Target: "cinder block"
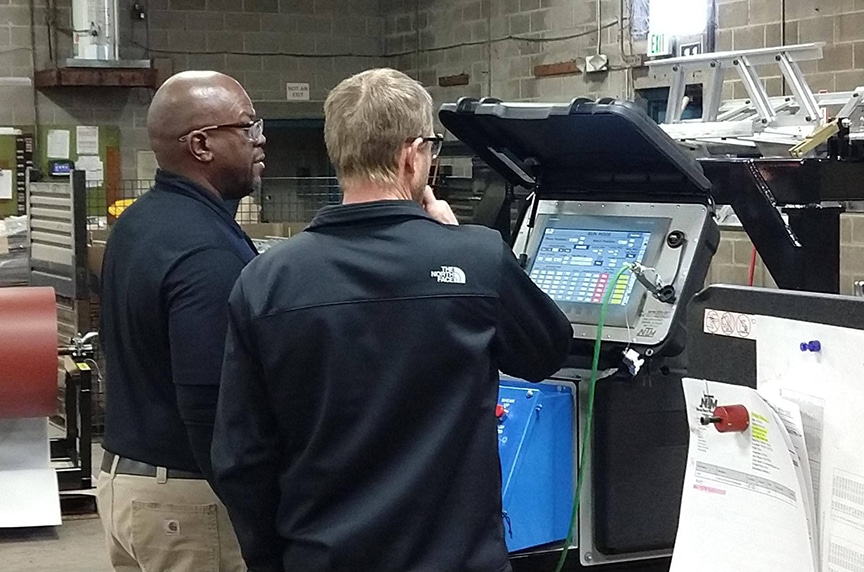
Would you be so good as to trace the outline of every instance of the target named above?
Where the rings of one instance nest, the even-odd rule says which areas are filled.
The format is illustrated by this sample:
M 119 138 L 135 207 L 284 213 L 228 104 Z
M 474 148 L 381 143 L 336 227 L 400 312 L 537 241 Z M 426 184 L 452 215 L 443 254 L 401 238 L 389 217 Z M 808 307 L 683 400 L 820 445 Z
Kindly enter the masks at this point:
M 835 39 L 835 26 L 837 19 L 830 16 L 823 16 L 819 17 L 805 19 L 797 22 L 798 30 L 798 41 L 805 43 L 818 41 L 832 43 Z
M 841 272 L 847 273 L 860 276 L 864 279 L 864 246 L 856 244 L 847 246 L 841 246 L 841 252 L 840 256 L 841 260 Z
M 186 27 L 188 30 L 203 31 L 220 31 L 225 29 L 224 17 L 220 13 L 201 11 L 191 12 L 186 14 Z
M 262 15 L 255 13 L 247 13 L 227 12 L 223 14 L 225 29 L 229 30 L 245 32 L 253 32 L 261 30 L 261 23 Z
M 786 26 L 785 32 L 786 38 L 785 45 L 794 45 L 799 43 L 799 21 L 787 21 Z
M 753 245 L 748 238 L 737 238 L 733 244 L 733 264 L 745 266 L 749 267 L 751 260 L 753 248 Z
M 548 10 L 538 10 L 530 13 L 529 28 L 531 32 L 540 32 L 548 30 L 550 28 L 548 19 L 550 14 Z
M 751 25 L 760 24 L 776 23 L 781 21 L 781 0 L 756 0 L 749 3 L 749 16 L 747 24 Z
M 170 31 L 168 37 L 168 47 L 170 50 L 183 51 L 205 51 L 207 46 L 206 37 L 206 33 L 202 31 Z
M 527 34 L 530 30 L 530 14 L 515 14 L 510 16 L 509 17 L 509 22 L 510 34 L 512 35 Z
M 349 36 L 350 46 L 350 53 L 373 56 L 383 56 L 383 39 L 369 36 Z
M 151 32 L 155 30 L 183 30 L 186 26 L 185 12 L 173 10 L 174 11 L 152 11 L 149 16 Z
M 864 39 L 864 12 L 855 12 L 853 13 L 845 14 L 841 17 L 837 17 L 836 28 L 836 41 L 844 42 Z
M 226 67 L 228 70 L 241 71 L 263 71 L 263 66 L 262 57 L 258 56 L 227 54 L 226 57 Z
M 21 26 L 29 27 L 30 23 L 30 12 L 28 6 L 6 6 L 0 5 L 0 25 Z
M 170 0 L 169 7 L 172 10 L 205 10 L 207 2 L 206 0 Z
M 845 213 L 841 215 L 840 219 L 841 239 L 841 245 L 847 245 L 852 244 L 853 240 L 852 239 L 853 235 L 852 231 L 854 218 L 862 215 Z
M 854 48 L 853 44 L 829 44 L 822 49 L 822 58 L 819 62 L 819 71 L 830 71 L 851 70 L 853 65 L 853 54 Z
M 244 51 L 248 52 L 267 53 L 274 53 L 279 51 L 282 34 L 270 32 L 269 33 L 261 32 L 249 32 L 244 35 Z
M 854 70 L 842 71 L 838 71 L 835 75 L 835 89 L 841 91 L 850 91 L 864 85 L 864 70 L 860 69 L 852 69 Z
M 462 6 L 462 20 L 467 21 L 480 20 L 482 17 L 482 4 L 480 0 L 470 0 Z
M 788 0 L 786 7 L 786 16 L 788 20 L 796 20 L 810 18 L 820 15 L 822 7 L 811 0 Z
M 718 6 L 718 26 L 722 28 L 735 28 L 745 26 L 749 23 L 749 17 L 748 13 L 749 9 L 747 0 L 738 1 L 724 4 Z
M 314 0 L 280 0 L 279 5 L 279 11 L 284 13 L 301 14 L 306 14 L 310 15 L 315 13 Z
M 773 24 L 767 24 L 765 28 L 765 46 L 768 47 L 781 46 L 781 26 L 778 22 Z
M 275 13 L 279 12 L 279 0 L 242 0 L 243 8 L 243 12 L 268 13 Z
M 520 8 L 520 0 L 499 0 L 501 8 L 501 13 L 505 15 L 515 14 L 519 12 Z
M 384 27 L 385 18 L 380 17 L 367 17 L 365 21 L 366 23 L 366 35 L 379 39 L 383 41 Z M 426 14 L 421 14 L 421 16 L 426 16 Z M 423 25 L 421 20 L 421 30 Z
M 733 36 L 733 46 L 734 50 L 756 49 L 765 47 L 765 26 L 760 25 L 734 29 Z
M 478 20 L 480 21 L 475 21 L 470 24 L 471 34 L 471 41 L 475 42 L 486 41 L 489 37 L 489 28 L 488 23 L 484 20 Z
M 831 91 L 835 91 L 835 74 L 831 72 L 827 72 L 823 73 L 817 73 L 805 74 L 809 85 L 814 92 L 821 90 Z
M 575 13 L 573 7 L 568 5 L 569 6 L 559 6 L 547 9 L 549 15 L 547 20 L 550 24 L 552 30 L 559 31 L 574 28 L 576 24 L 575 19 Z
M 524 12 L 540 9 L 540 0 L 519 0 L 519 11 Z
M 733 241 L 726 239 L 721 239 L 716 253 L 714 256 L 713 261 L 719 264 L 733 264 Z
M 718 268 L 719 273 L 718 277 L 719 283 L 738 285 L 747 285 L 749 278 L 749 268 L 746 266 L 730 265 L 720 265 Z
M 207 40 L 207 50 L 214 51 L 216 50 L 230 52 L 242 52 L 244 48 L 244 35 L 242 32 L 230 31 L 222 31 L 220 32 L 209 32 L 206 34 Z

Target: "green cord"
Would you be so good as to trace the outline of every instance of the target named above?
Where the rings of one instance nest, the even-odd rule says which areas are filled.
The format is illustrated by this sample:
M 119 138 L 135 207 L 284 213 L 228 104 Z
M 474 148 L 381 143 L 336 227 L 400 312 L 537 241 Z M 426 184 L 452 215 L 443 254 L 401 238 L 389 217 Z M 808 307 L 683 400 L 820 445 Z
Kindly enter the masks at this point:
M 584 471 L 587 460 L 587 445 L 590 441 L 594 406 L 594 398 L 598 372 L 602 333 L 604 327 L 606 310 L 615 286 L 625 271 L 632 269 L 628 264 L 618 270 L 605 290 L 600 310 L 597 328 L 597 333 L 594 348 L 590 380 L 588 392 L 588 403 L 585 428 L 581 446 L 576 489 L 568 534 L 561 554 L 555 572 L 561 572 L 566 561 L 573 539 L 573 534 L 578 516 Z

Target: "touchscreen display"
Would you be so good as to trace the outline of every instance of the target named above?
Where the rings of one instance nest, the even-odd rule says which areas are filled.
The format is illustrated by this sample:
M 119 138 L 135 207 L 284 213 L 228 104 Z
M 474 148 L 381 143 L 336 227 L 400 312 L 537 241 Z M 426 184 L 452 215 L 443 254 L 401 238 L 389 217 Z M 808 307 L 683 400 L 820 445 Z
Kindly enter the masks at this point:
M 610 305 L 627 306 L 637 279 L 629 272 L 624 273 L 615 286 L 609 284 L 619 268 L 627 262 L 642 262 L 646 252 L 652 233 L 645 231 L 614 230 L 551 227 L 545 228 L 530 275 L 533 281 L 556 302 L 587 303 L 600 304 L 607 287 L 615 287 L 610 299 Z

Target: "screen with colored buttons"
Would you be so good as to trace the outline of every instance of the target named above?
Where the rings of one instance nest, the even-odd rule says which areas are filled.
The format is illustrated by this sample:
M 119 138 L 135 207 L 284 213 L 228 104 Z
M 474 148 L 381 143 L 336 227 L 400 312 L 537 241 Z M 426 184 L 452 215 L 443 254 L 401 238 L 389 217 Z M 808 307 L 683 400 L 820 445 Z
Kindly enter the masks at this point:
M 617 271 L 627 262 L 642 262 L 651 237 L 651 232 L 639 231 L 546 227 L 530 275 L 533 281 L 556 302 L 585 303 L 601 303 L 607 287 Z M 620 277 L 610 298 L 610 304 L 624 306 L 628 305 L 636 280 L 629 271 Z

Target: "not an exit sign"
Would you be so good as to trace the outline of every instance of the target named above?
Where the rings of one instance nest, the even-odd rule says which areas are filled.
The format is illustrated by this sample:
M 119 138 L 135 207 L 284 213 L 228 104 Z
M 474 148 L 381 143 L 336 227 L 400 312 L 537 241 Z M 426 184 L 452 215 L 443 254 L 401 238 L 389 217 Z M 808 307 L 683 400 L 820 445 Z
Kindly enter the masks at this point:
M 286 83 L 287 91 L 287 99 L 290 101 L 310 101 L 310 83 Z

